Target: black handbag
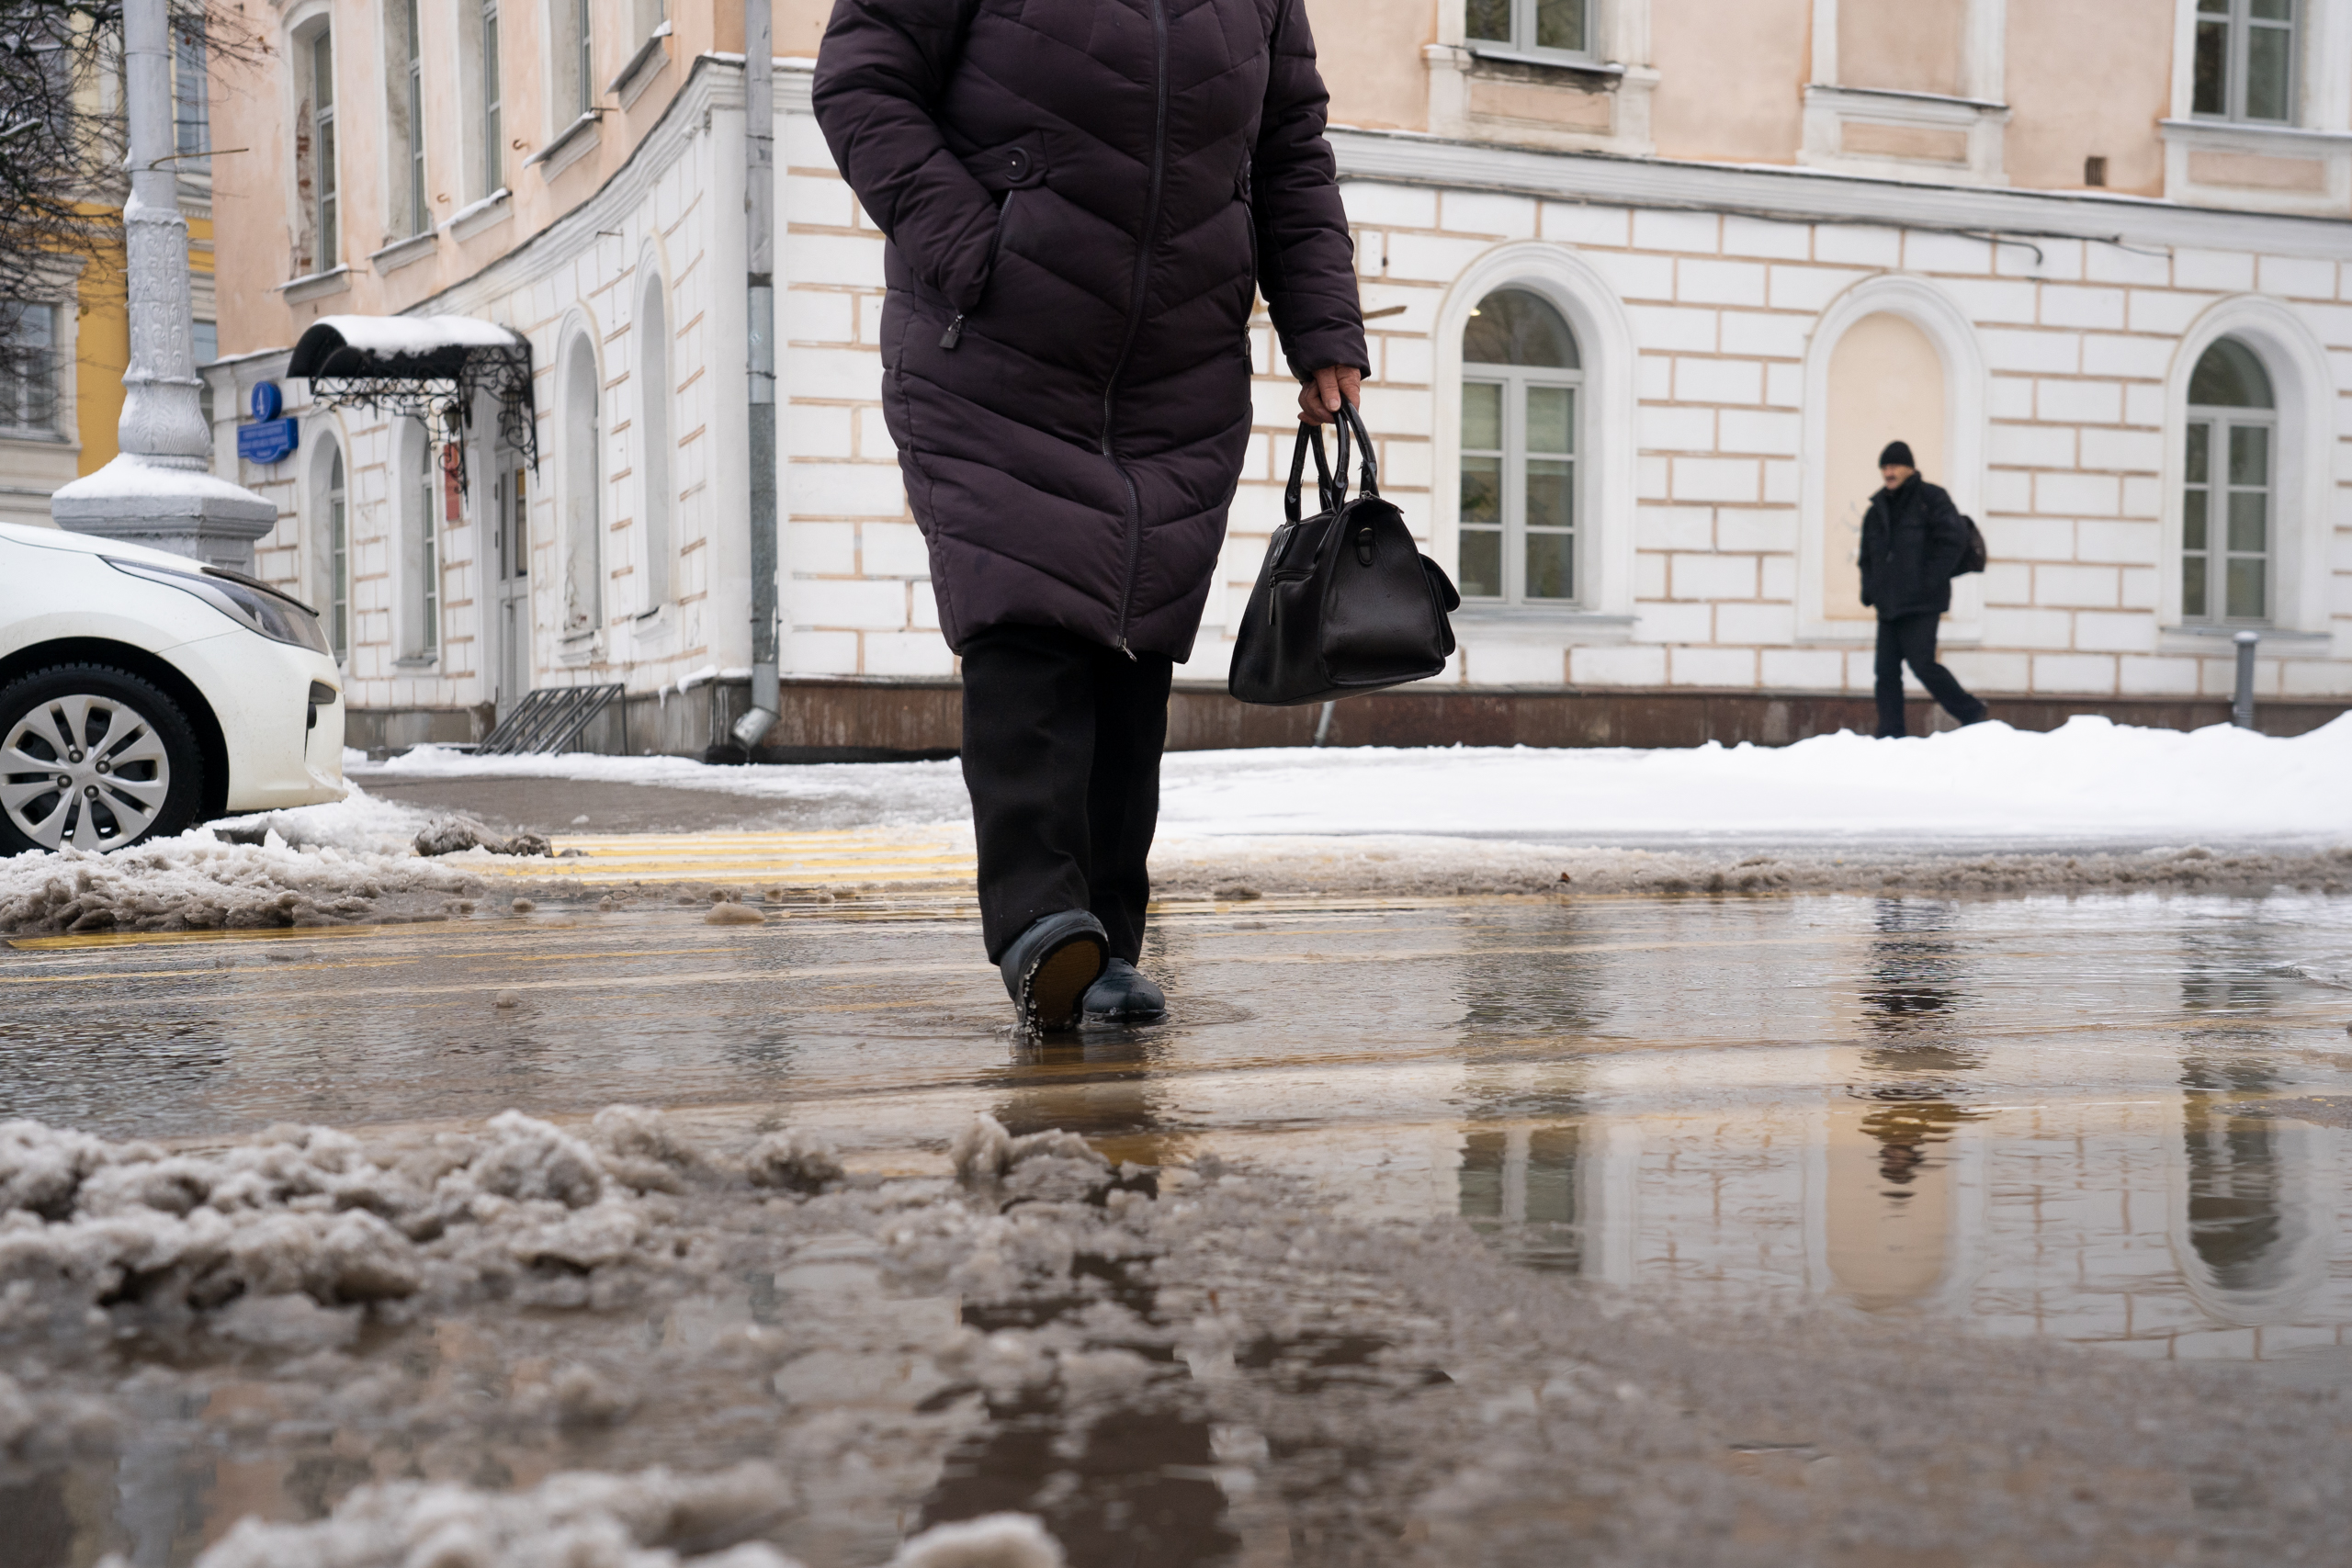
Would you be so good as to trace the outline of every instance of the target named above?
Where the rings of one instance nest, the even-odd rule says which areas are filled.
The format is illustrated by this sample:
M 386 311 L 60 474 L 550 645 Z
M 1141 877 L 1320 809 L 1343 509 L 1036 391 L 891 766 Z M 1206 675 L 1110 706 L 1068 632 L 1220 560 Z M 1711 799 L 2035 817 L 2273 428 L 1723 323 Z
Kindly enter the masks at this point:
M 1379 495 L 1374 447 L 1354 408 L 1343 404 L 1338 427 L 1337 478 L 1327 466 L 1319 427 L 1302 423 L 1284 498 L 1285 521 L 1274 533 L 1238 632 L 1228 680 L 1228 692 L 1242 702 L 1271 705 L 1303 705 L 1356 695 L 1437 675 L 1457 645 L 1446 616 L 1461 601 L 1445 571 L 1420 552 L 1398 509 Z M 1301 493 L 1305 457 L 1312 449 L 1323 511 L 1301 520 Z M 1361 454 L 1358 495 L 1348 500 L 1346 472 L 1351 430 Z

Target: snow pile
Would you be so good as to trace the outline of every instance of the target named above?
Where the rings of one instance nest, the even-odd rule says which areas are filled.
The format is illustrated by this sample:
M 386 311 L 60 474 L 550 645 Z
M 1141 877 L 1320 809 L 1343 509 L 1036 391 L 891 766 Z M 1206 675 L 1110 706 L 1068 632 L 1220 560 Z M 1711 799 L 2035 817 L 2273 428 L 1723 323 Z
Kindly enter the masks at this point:
M 920 826 L 969 819 L 969 805 L 957 761 L 870 763 L 713 765 L 669 756 L 627 757 L 582 753 L 481 756 L 424 744 L 381 764 L 346 763 L 346 768 L 366 777 L 413 779 L 546 778 L 685 788 L 834 811 L 811 817 L 810 827 Z
M 322 1521 L 273 1525 L 249 1517 L 196 1559 L 194 1568 L 797 1568 L 797 1562 L 765 1543 L 746 1539 L 771 1526 L 789 1506 L 789 1486 L 774 1466 L 752 1461 L 706 1478 L 682 1477 L 660 1467 L 630 1476 L 572 1471 L 557 1473 L 526 1493 L 497 1495 L 451 1483 L 399 1482 L 356 1487 Z M 905 1542 L 888 1568 L 1065 1568 L 1061 1548 L 1032 1516 L 1006 1513 L 936 1526 Z M 129 1568 L 118 1556 L 100 1568 Z
M 248 1517 L 196 1559 L 195 1568 L 797 1568 L 792 1560 L 762 1542 L 739 1543 L 770 1525 L 789 1504 L 786 1484 L 772 1466 L 751 1463 L 705 1478 L 680 1477 L 661 1467 L 630 1477 L 583 1472 L 557 1473 L 524 1494 L 492 1494 L 454 1484 L 398 1482 L 356 1487 L 323 1520 L 304 1524 L 271 1524 Z
M 2327 848 L 2244 849 L 2220 852 L 2197 845 L 2105 852 L 1988 852 L 1963 844 L 1924 851 L 1890 847 L 1882 840 L 1756 852 L 1740 846 L 1658 850 L 1604 848 L 1423 836 L 1234 837 L 1167 838 L 1154 847 L 1150 866 L 1155 897 L 1236 901 L 1290 895 L 1411 897 L 1513 894 L 1665 894 L 1906 893 L 1946 895 L 2083 891 L 2260 892 L 2281 886 L 2331 893 L 2352 891 L 2352 842 Z
M 0 1123 L 0 1328 L 38 1326 L 65 1309 L 133 1308 L 161 1325 L 203 1321 L 235 1338 L 334 1342 L 356 1328 L 355 1307 L 420 1295 L 455 1301 L 493 1286 L 549 1305 L 579 1305 L 595 1271 L 633 1261 L 665 1218 L 646 1198 L 723 1176 L 650 1111 L 618 1105 L 598 1112 L 584 1140 L 512 1111 L 491 1120 L 480 1134 L 444 1134 L 400 1155 L 372 1153 L 346 1133 L 288 1126 L 215 1153 L 171 1153 L 145 1143 L 115 1144 L 25 1121 Z M 760 1156 L 752 1177 L 766 1185 L 818 1190 L 830 1179 L 823 1145 L 808 1141 Z
M 1182 834 L 1449 834 L 1540 839 L 1793 835 L 1836 838 L 1989 839 L 2168 837 L 2177 840 L 2352 836 L 2352 714 L 2304 736 L 2280 739 L 2222 726 L 2188 732 L 2120 726 L 2101 716 L 2078 716 L 2051 733 L 2020 731 L 1996 722 L 1899 742 L 1840 732 L 1779 748 L 1709 745 L 1689 750 L 1346 750 L 1177 753 L 1163 767 L 1162 831 Z
M 1164 759 L 1160 829 L 1166 836 L 1416 834 L 1565 841 L 1795 836 L 1833 840 L 2241 840 L 2352 837 L 2352 715 L 2300 738 L 2278 739 L 2221 726 L 2191 732 L 2136 728 L 2085 715 L 2049 733 L 2020 731 L 1997 722 L 1899 742 L 1839 732 L 1779 748 L 1709 745 L 1690 749 L 1299 749 L 1175 752 Z M 911 826 L 967 819 L 969 807 L 956 761 L 716 767 L 680 758 L 571 755 L 485 758 L 421 746 L 378 771 L 414 777 L 550 777 L 689 788 L 828 808 L 824 826 Z
M 433 857 L 459 853 L 477 849 L 492 854 L 525 857 L 547 857 L 554 854 L 548 840 L 537 834 L 526 832 L 511 836 L 503 835 L 471 816 L 453 815 L 435 818 L 418 831 L 412 845 L 418 855 Z
M 258 843 L 227 842 L 211 829 L 201 828 L 109 854 L 67 849 L 0 859 L 0 934 L 30 934 L 241 929 L 343 924 L 387 916 L 421 900 L 464 894 L 475 886 L 463 872 L 422 860 L 328 847 L 299 852 L 270 829 Z
M 370 795 L 356 784 L 346 784 L 346 796 L 342 801 L 226 818 L 213 825 L 213 832 L 224 841 L 260 844 L 273 831 L 291 848 L 301 850 L 331 848 L 348 852 L 401 855 L 430 818 L 424 811 Z

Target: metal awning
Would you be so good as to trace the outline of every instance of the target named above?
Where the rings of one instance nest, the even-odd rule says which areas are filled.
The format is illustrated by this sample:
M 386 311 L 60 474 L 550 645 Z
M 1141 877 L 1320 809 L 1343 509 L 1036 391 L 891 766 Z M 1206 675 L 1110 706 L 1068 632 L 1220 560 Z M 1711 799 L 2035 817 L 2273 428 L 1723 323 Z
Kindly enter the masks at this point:
M 500 434 L 537 468 L 537 455 L 530 347 L 527 340 L 511 330 L 476 318 L 454 315 L 390 316 L 335 315 L 320 318 L 305 330 L 292 351 L 285 374 L 310 380 L 313 400 L 326 408 L 356 407 L 420 419 L 454 441 L 459 431 L 471 425 L 476 397 L 486 392 L 498 400 Z

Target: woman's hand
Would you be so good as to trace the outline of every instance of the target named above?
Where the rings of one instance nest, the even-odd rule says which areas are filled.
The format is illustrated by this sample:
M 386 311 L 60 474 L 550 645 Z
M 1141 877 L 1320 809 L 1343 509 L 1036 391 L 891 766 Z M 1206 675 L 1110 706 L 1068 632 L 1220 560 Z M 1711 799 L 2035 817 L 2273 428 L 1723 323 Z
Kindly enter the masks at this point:
M 1310 380 L 1302 384 L 1299 399 L 1302 418 L 1307 423 L 1319 425 L 1331 423 L 1336 418 L 1343 398 L 1348 405 L 1360 406 L 1361 370 L 1351 366 L 1334 366 L 1315 370 Z

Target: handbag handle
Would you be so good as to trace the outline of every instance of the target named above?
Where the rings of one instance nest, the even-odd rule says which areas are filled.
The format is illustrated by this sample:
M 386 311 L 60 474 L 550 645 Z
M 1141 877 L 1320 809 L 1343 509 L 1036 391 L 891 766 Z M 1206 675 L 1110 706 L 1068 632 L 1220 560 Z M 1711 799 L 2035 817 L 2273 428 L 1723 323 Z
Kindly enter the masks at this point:
M 1305 458 L 1311 447 L 1317 474 L 1318 496 L 1324 511 L 1336 510 L 1339 501 L 1333 494 L 1335 484 L 1327 459 L 1320 428 L 1302 421 L 1294 446 L 1294 455 L 1283 502 L 1285 519 L 1291 523 L 1300 522 Z
M 1290 477 L 1284 494 L 1285 519 L 1294 523 L 1300 521 L 1305 457 L 1311 446 L 1318 479 L 1318 497 L 1325 511 L 1337 511 L 1347 500 L 1347 467 L 1351 431 L 1361 457 L 1357 488 L 1362 496 L 1378 497 L 1377 464 L 1373 444 L 1355 407 L 1343 400 L 1336 424 L 1337 459 L 1328 466 L 1320 426 L 1302 421 L 1295 445 Z

